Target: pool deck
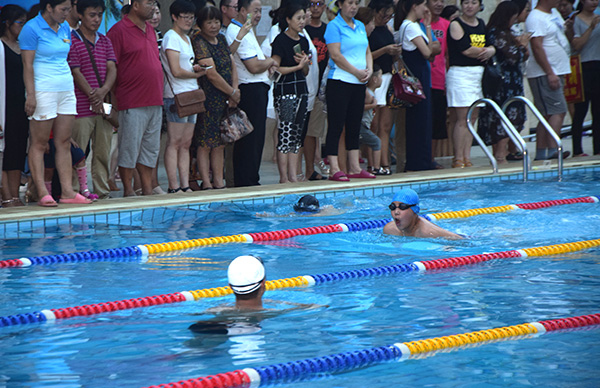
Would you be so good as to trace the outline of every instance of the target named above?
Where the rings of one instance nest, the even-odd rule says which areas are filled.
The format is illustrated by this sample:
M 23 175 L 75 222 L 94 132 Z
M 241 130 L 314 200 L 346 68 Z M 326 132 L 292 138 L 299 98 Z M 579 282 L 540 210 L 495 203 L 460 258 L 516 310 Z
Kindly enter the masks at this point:
M 0 208 L 0 222 L 22 221 L 75 215 L 121 211 L 164 206 L 176 206 L 216 202 L 236 201 L 264 197 L 358 189 L 373 187 L 421 183 L 430 181 L 493 176 L 491 164 L 479 149 L 478 155 L 474 155 L 472 159 L 474 166 L 469 168 L 449 168 L 451 157 L 440 159 L 445 169 L 406 173 L 396 173 L 389 176 L 379 176 L 375 179 L 354 179 L 349 182 L 317 181 L 281 184 L 275 183 L 278 179 L 277 167 L 273 162 L 265 161 L 261 167 L 261 181 L 268 183 L 260 186 L 202 191 L 197 192 L 107 199 L 95 202 L 89 205 L 71 205 L 61 204 L 57 207 L 51 208 L 41 207 L 34 203 L 22 207 Z M 587 167 L 600 166 L 600 156 L 589 156 L 591 157 L 567 158 L 564 162 L 564 168 Z M 522 173 L 523 169 L 522 162 L 511 162 L 499 167 L 499 175 Z M 557 163 L 555 159 L 549 166 L 540 161 L 532 163 L 532 172 L 543 171 L 550 171 L 553 176 L 557 176 Z M 165 188 L 163 179 L 159 179 Z

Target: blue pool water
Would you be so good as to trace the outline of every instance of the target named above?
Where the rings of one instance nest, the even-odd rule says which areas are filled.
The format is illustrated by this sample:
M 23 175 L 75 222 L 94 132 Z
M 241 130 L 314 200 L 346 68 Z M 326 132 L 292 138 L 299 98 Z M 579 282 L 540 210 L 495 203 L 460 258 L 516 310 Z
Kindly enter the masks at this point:
M 213 318 L 202 311 L 231 301 L 232 296 L 59 320 L 53 323 L 24 325 L 0 328 L 0 387 L 138 387 L 198 377 L 248 367 L 256 367 L 415 340 L 550 319 L 600 312 L 600 248 L 572 253 L 540 258 L 497 260 L 457 269 L 427 273 L 408 273 L 336 282 L 308 288 L 294 288 L 267 292 L 268 307 L 282 308 L 281 300 L 330 306 L 296 311 L 263 320 L 257 332 L 234 336 L 213 335 L 195 336 L 186 328 L 195 321 Z M 228 244 L 160 255 L 143 264 L 135 261 L 62 264 L 0 270 L 0 316 L 226 285 L 226 265 L 238 254 L 255 254 L 264 258 L 268 279 L 275 279 L 538 246 L 600 238 L 600 204 L 574 204 L 533 211 L 519 211 L 438 222 L 442 227 L 471 236 L 463 241 L 421 240 L 383 236 L 379 230 L 306 236 L 263 244 Z M 325 217 L 290 215 L 293 196 L 243 203 L 205 205 L 187 208 L 165 208 L 96 217 L 93 225 L 85 218 L 3 226 L 1 259 L 128 246 L 132 245 L 386 218 L 393 188 L 385 192 L 327 193 L 320 203 L 337 208 L 342 213 Z M 312 381 L 284 384 L 290 387 L 382 387 L 400 386 L 453 387 L 508 386 L 599 387 L 600 327 L 555 332 L 532 338 L 495 343 L 400 362 L 386 363 L 351 372 L 319 376 Z M 567 175 L 561 184 L 549 179 L 524 184 L 516 180 L 484 183 L 448 182 L 419 187 L 423 212 L 438 212 L 599 194 L 600 171 Z

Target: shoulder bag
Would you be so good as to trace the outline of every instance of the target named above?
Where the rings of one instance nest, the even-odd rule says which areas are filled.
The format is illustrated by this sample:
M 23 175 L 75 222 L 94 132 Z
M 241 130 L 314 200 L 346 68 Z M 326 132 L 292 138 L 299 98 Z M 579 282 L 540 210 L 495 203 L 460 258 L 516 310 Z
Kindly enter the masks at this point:
M 118 112 L 111 103 L 111 91 L 105 97 L 103 108 L 104 112 L 109 111 L 103 114 L 104 119 L 108 121 L 114 128 L 119 128 L 118 116 Z M 99 87 L 103 87 L 103 83 L 100 76 L 95 59 L 91 49 L 90 44 L 84 36 L 81 37 L 87 50 L 89 55 L 92 66 L 98 81 Z
M 174 96 L 175 106 L 171 106 L 171 109 L 175 108 L 178 115 L 181 118 L 196 114 L 202 113 L 206 111 L 204 104 L 206 97 L 204 92 L 201 88 L 195 89 L 191 91 L 175 94 L 168 74 L 163 67 L 164 73 L 170 88 Z
M 408 67 L 401 58 L 394 65 L 392 72 L 392 80 L 387 92 L 387 105 L 393 108 L 411 107 L 426 98 L 420 80 L 414 76 Z M 403 33 L 401 39 L 401 43 L 403 40 Z M 408 23 L 404 30 L 405 33 Z
M 485 96 L 495 96 L 504 81 L 504 77 L 501 66 L 499 60 L 498 62 L 495 54 L 493 57 L 489 59 L 484 69 L 482 80 L 482 89 Z
M 232 143 L 251 133 L 254 129 L 245 112 L 237 107 L 234 108 L 228 107 L 220 123 L 221 140 L 225 143 Z

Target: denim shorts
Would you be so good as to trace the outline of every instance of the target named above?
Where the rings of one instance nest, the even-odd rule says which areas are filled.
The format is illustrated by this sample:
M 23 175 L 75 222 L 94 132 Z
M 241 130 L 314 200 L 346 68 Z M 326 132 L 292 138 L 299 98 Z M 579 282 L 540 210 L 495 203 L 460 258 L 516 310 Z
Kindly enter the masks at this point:
M 197 118 L 197 114 L 192 115 L 181 118 L 178 116 L 174 98 L 164 98 L 164 107 L 166 115 L 167 122 L 178 123 L 196 123 Z

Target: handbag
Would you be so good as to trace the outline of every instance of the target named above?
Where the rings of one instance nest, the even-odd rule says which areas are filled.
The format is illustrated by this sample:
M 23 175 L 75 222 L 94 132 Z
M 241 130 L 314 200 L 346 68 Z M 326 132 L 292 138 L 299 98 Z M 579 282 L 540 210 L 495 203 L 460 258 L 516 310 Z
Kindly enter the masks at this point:
M 401 58 L 398 63 L 403 67 L 397 69 L 395 64 L 392 73 L 392 79 L 388 88 L 387 95 L 387 105 L 393 108 L 411 107 L 426 98 L 422 85 L 419 79 L 413 75 L 409 68 L 404 63 Z
M 422 85 L 419 79 L 413 75 L 402 59 L 401 57 L 398 62 L 394 64 L 392 71 L 392 79 L 387 92 L 387 104 L 393 108 L 410 107 L 418 103 L 426 98 Z M 401 36 L 400 42 L 403 41 L 404 32 Z M 409 24 L 407 24 L 403 31 L 405 32 Z
M 251 133 L 254 129 L 245 112 L 237 107 L 234 108 L 228 107 L 220 123 L 221 140 L 225 143 L 232 143 Z
M 109 122 L 114 128 L 119 128 L 118 116 L 118 112 L 115 108 L 111 103 L 111 95 L 112 94 L 108 93 L 104 100 L 104 108 L 105 113 L 108 109 L 109 113 L 107 114 L 103 114 L 103 118 Z M 103 85 L 97 66 L 94 55 L 92 53 L 90 45 L 86 38 L 82 36 L 82 39 L 88 52 L 92 66 L 98 81 L 99 87 L 102 87 Z
M 174 95 L 175 105 L 170 107 L 171 111 L 175 110 L 179 117 L 181 118 L 196 114 L 202 113 L 206 111 L 204 104 L 206 97 L 204 91 L 200 88 L 191 91 L 175 94 L 169 77 L 163 66 L 163 70 L 171 91 Z
M 495 96 L 503 83 L 504 79 L 501 66 L 499 61 L 497 61 L 495 54 L 488 62 L 485 67 L 482 79 L 482 89 L 485 96 Z

